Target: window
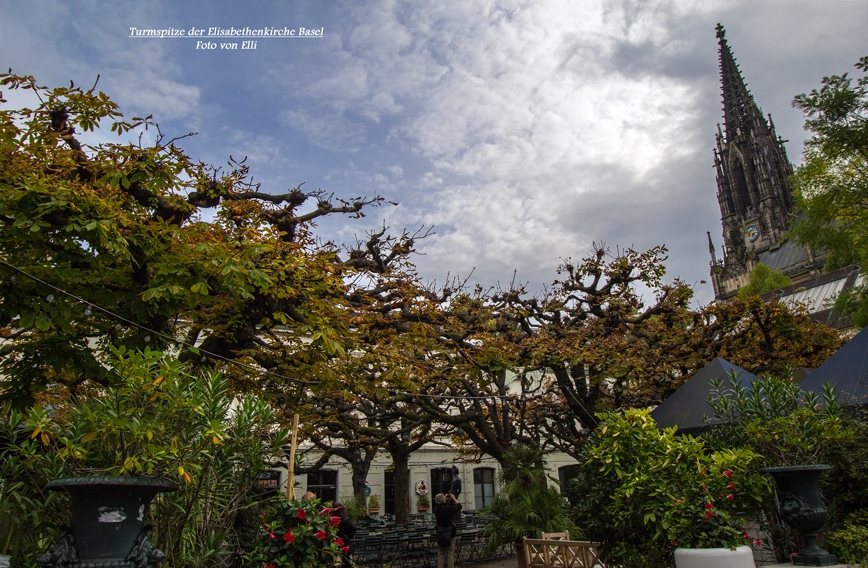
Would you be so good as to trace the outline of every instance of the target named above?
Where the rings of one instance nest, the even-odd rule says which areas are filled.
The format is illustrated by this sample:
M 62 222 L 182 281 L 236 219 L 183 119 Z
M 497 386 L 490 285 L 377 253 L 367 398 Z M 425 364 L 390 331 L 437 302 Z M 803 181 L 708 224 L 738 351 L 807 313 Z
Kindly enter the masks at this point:
M 494 496 L 494 468 L 478 468 L 473 471 L 474 481 L 475 505 L 477 510 L 492 503 Z
M 439 493 L 448 494 L 452 480 L 452 467 L 447 467 L 445 468 L 433 468 L 431 471 L 431 475 L 430 494 L 433 496 Z
M 333 502 L 337 501 L 337 470 L 321 470 L 315 473 L 309 473 L 307 477 L 307 490 L 315 494 L 320 500 Z

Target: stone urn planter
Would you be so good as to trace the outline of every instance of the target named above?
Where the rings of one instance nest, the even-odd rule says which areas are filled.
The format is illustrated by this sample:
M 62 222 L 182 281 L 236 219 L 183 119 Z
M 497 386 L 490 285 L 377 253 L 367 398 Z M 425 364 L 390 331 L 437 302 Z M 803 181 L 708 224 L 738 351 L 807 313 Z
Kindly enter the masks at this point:
M 755 568 L 755 564 L 752 549 L 747 546 L 740 546 L 733 550 L 726 548 L 701 548 L 697 549 L 683 548 L 675 548 L 674 555 L 676 568 Z
M 801 532 L 806 546 L 791 557 L 794 565 L 820 566 L 837 564 L 837 557 L 820 547 L 822 529 L 828 519 L 828 512 L 822 500 L 819 483 L 821 474 L 831 469 L 830 465 L 805 465 L 763 468 L 761 472 L 772 476 L 775 481 L 781 516 L 786 523 Z
M 58 479 L 47 484 L 46 489 L 66 492 L 71 499 L 73 529 L 62 532 L 58 543 L 36 561 L 39 566 L 49 568 L 143 568 L 156 566 L 165 556 L 149 542 L 151 527 L 144 524 L 152 499 L 160 493 L 178 490 L 177 484 L 165 479 L 127 476 L 88 476 Z

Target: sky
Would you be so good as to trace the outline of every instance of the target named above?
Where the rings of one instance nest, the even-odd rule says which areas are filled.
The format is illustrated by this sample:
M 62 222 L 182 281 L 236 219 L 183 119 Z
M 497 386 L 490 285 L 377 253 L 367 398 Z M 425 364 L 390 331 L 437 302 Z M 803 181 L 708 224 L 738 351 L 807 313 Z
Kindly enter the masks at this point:
M 712 301 L 707 230 L 720 252 L 722 236 L 713 165 L 714 134 L 722 116 L 715 24 L 722 23 L 730 46 L 759 107 L 772 116 L 794 166 L 800 164 L 805 133 L 802 112 L 790 107 L 793 96 L 818 87 L 823 76 L 852 72 L 859 57 L 868 54 L 866 0 L 734 0 L 730 1 L 632 0 L 511 1 L 507 0 L 372 1 L 154 0 L 8 0 L 0 4 L 0 68 L 31 75 L 46 86 L 99 84 L 128 117 L 151 114 L 168 137 L 197 132 L 179 143 L 193 158 L 217 165 L 245 157 L 262 191 L 281 193 L 300 184 L 342 197 L 379 196 L 397 204 L 371 209 L 363 220 L 327 219 L 317 229 L 324 239 L 349 243 L 386 224 L 390 234 L 433 228 L 433 234 L 417 243 L 416 265 L 424 282 L 443 284 L 449 274 L 486 286 L 517 280 L 534 293 L 552 283 L 562 259 L 585 257 L 595 241 L 614 249 L 668 247 L 666 281 L 679 278 L 694 287 L 698 304 Z M 248 38 L 188 37 L 191 28 L 288 28 L 295 36 Z M 184 29 L 184 37 L 139 37 L 131 29 Z M 322 31 L 320 36 L 299 36 L 300 29 Z M 27 103 L 6 93 L 10 107 Z M 256 39 L 255 49 L 242 49 L 245 39 Z

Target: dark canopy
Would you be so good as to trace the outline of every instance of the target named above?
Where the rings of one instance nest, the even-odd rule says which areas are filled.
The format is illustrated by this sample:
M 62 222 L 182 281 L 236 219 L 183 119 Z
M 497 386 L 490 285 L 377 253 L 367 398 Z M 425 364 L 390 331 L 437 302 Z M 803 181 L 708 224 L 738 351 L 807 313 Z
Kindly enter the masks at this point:
M 752 382 L 758 377 L 719 357 L 714 359 L 699 371 L 681 387 L 665 400 L 650 414 L 655 420 L 660 429 L 669 428 L 673 426 L 678 426 L 678 433 L 695 433 L 703 429 L 705 425 L 702 419 L 704 415 L 712 416 L 713 412 L 706 402 L 712 389 L 711 380 L 718 377 L 724 380 L 723 386 L 728 386 L 726 380 L 732 370 L 742 378 L 742 386 L 749 390 L 752 388 Z
M 834 386 L 839 394 L 847 393 L 851 397 L 838 398 L 842 403 L 851 404 L 868 404 L 868 328 L 865 328 L 854 337 L 800 383 L 800 387 L 805 390 L 820 393 L 823 383 L 828 382 Z

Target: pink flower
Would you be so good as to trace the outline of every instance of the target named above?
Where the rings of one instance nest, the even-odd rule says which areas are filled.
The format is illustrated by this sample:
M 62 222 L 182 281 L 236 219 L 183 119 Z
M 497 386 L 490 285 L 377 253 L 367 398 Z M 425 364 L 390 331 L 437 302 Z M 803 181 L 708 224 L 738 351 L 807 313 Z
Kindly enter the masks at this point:
M 727 497 L 728 499 L 732 499 L 734 498 L 733 494 L 728 494 Z
M 275 538 L 275 536 L 272 531 L 269 535 L 270 538 L 273 539 Z
M 754 544 L 757 545 L 761 545 L 761 541 L 760 539 L 756 539 L 755 541 L 754 539 Z
M 300 520 L 304 520 L 306 518 L 306 514 L 304 510 L 300 508 L 298 510 L 298 517 Z
M 284 537 L 286 543 L 295 542 L 295 537 L 291 530 L 285 534 Z
M 341 551 L 344 553 L 348 553 L 350 549 L 350 547 L 349 546 L 345 546 L 341 548 Z
M 743 538 L 748 539 L 752 538 L 746 533 L 743 536 Z
M 729 489 L 735 489 L 735 485 L 732 483 L 731 483 L 726 487 Z
M 341 518 L 339 517 L 331 517 L 329 522 L 331 526 L 337 526 L 340 524 L 341 520 Z
M 727 470 L 723 472 L 723 475 L 730 477 L 733 475 L 732 471 L 728 470 Z
M 676 503 L 681 503 L 684 501 L 679 499 L 674 502 Z
M 317 531 L 316 535 L 319 539 L 323 540 L 326 538 L 326 534 L 324 530 L 323 532 L 322 530 L 318 532 Z
M 342 539 L 338 538 L 334 540 L 334 544 L 335 544 L 339 547 L 343 547 L 344 545 L 344 543 Z
M 672 539 L 671 544 L 677 546 L 677 543 L 674 539 L 673 541 Z
M 319 514 L 320 516 L 331 513 L 334 509 L 330 508 L 324 508 Z

